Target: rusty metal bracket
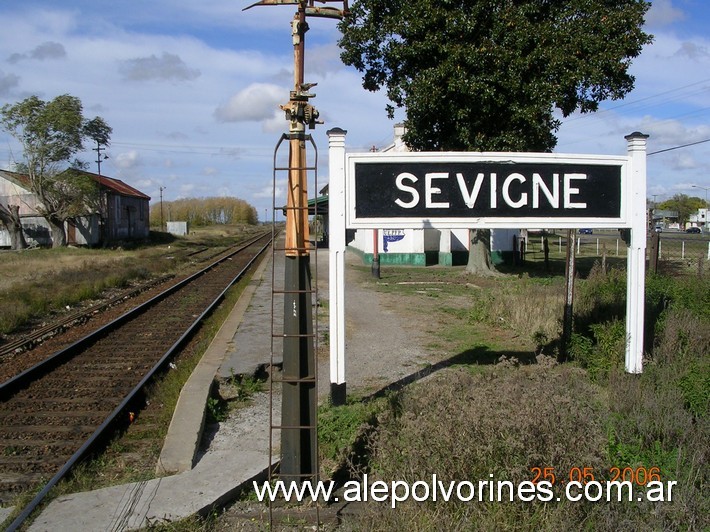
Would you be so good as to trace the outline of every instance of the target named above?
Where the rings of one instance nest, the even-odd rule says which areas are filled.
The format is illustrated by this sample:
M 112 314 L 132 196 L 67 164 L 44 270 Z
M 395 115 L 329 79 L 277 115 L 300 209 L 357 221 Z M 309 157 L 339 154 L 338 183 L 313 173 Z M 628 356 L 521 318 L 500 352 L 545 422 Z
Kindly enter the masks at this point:
M 261 0 L 242 9 L 245 11 L 257 6 L 278 5 L 302 5 L 306 16 L 325 18 L 341 19 L 348 14 L 349 9 L 347 0 Z M 316 1 L 323 4 L 330 3 L 338 3 L 343 5 L 342 9 L 326 6 L 319 7 L 314 5 Z

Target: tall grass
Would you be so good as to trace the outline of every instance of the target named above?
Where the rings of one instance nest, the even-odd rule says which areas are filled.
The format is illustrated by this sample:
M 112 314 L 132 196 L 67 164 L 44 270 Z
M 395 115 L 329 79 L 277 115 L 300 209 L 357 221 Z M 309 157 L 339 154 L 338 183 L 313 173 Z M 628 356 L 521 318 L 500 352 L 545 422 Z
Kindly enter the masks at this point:
M 573 361 L 562 365 L 490 366 L 470 371 L 462 367 L 447 369 L 424 382 L 394 394 L 378 417 L 369 442 L 369 479 L 427 481 L 435 473 L 440 480 L 509 480 L 516 482 L 531 480 L 532 467 L 550 467 L 563 478 L 574 468 L 590 467 L 598 481 L 611 478 L 611 467 L 657 470 L 663 482 L 676 481 L 672 502 L 635 501 L 606 503 L 534 502 L 406 502 L 393 509 L 387 504 L 369 503 L 363 514 L 346 521 L 345 529 L 400 530 L 517 530 L 610 529 L 707 530 L 710 526 L 710 502 L 707 492 L 710 470 L 708 462 L 710 383 L 710 282 L 697 279 L 647 278 L 647 353 L 642 375 L 624 373 L 625 329 L 624 325 L 625 271 L 605 272 L 597 267 L 577 285 Z M 557 318 L 528 317 L 510 309 L 510 304 L 544 315 L 545 309 L 534 300 L 555 306 L 558 286 L 522 279 L 490 283 L 473 294 L 470 308 L 455 315 L 468 315 L 471 327 L 495 323 L 517 328 L 552 327 Z
M 30 252 L 3 252 L 0 256 L 0 334 L 7 334 L 21 327 L 31 320 L 45 317 L 50 313 L 74 306 L 83 301 L 96 298 L 109 289 L 123 288 L 136 281 L 175 271 L 190 264 L 190 257 L 179 250 L 200 247 L 224 247 L 235 243 L 238 239 L 252 234 L 261 229 L 253 226 L 220 226 L 200 231 L 187 237 L 179 238 L 161 232 L 152 242 L 131 242 L 131 249 L 123 248 L 110 249 L 64 248 L 34 250 Z
M 0 333 L 8 333 L 18 328 L 31 319 L 41 317 L 51 312 L 74 306 L 83 301 L 97 297 L 108 289 L 124 288 L 134 281 L 148 279 L 157 269 L 132 258 L 126 257 L 116 260 L 91 262 L 84 259 L 80 265 L 71 263 L 60 269 L 46 271 L 41 275 L 21 283 L 16 283 L 0 293 L 0 301 L 11 304 L 0 304 Z
M 480 322 L 505 327 L 516 331 L 527 339 L 543 336 L 547 338 L 553 338 L 559 334 L 563 303 L 563 290 L 561 282 L 552 278 L 530 278 L 526 276 L 520 278 L 502 279 L 487 288 L 474 293 L 470 308 L 469 315 L 472 322 Z

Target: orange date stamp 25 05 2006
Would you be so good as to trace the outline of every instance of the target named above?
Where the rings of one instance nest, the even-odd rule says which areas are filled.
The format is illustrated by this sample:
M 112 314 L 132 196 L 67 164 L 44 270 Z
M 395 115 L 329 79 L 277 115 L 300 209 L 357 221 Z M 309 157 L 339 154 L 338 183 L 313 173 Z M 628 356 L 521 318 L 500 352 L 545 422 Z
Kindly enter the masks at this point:
M 595 481 L 595 473 L 593 467 L 572 467 L 567 471 L 562 473 L 556 472 L 555 468 L 551 467 L 533 467 L 529 469 L 533 475 L 532 482 L 537 483 L 541 481 L 546 481 L 553 485 L 558 484 L 563 484 L 569 482 L 578 482 L 582 484 Z M 650 482 L 657 482 L 661 480 L 660 472 L 660 468 L 654 467 L 647 468 L 642 466 L 636 468 L 628 467 L 622 468 L 614 466 L 608 469 L 608 478 L 605 474 L 605 480 L 626 482 L 626 481 L 639 485 L 645 485 Z

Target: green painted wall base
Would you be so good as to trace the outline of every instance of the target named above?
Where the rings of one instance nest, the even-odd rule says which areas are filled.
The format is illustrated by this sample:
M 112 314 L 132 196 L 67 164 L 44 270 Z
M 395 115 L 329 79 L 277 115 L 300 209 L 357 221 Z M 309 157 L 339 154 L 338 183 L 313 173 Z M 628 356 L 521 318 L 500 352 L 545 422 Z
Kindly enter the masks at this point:
M 439 252 L 438 255 L 439 259 L 438 260 L 438 264 L 441 266 L 452 266 L 453 264 L 453 256 L 451 252 Z
M 397 265 L 420 266 L 427 266 L 437 264 L 438 256 L 438 252 L 433 251 L 421 253 L 379 253 L 380 265 Z M 348 250 L 354 252 L 362 258 L 364 264 L 372 264 L 373 253 L 365 253 L 353 247 L 348 247 Z
M 459 251 L 447 252 L 438 252 L 439 261 L 438 259 L 438 265 L 447 267 L 454 266 L 466 265 L 468 261 L 468 252 L 460 250 Z

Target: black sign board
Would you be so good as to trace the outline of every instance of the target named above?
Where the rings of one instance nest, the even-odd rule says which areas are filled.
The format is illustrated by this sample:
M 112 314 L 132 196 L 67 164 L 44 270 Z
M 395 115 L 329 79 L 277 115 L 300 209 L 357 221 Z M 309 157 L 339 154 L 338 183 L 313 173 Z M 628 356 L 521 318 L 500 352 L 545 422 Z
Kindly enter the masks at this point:
M 356 218 L 422 218 L 426 219 L 486 217 L 501 218 L 539 217 L 552 218 L 606 218 L 619 219 L 621 215 L 621 165 L 572 163 L 452 162 L 359 162 L 355 164 L 354 205 Z

